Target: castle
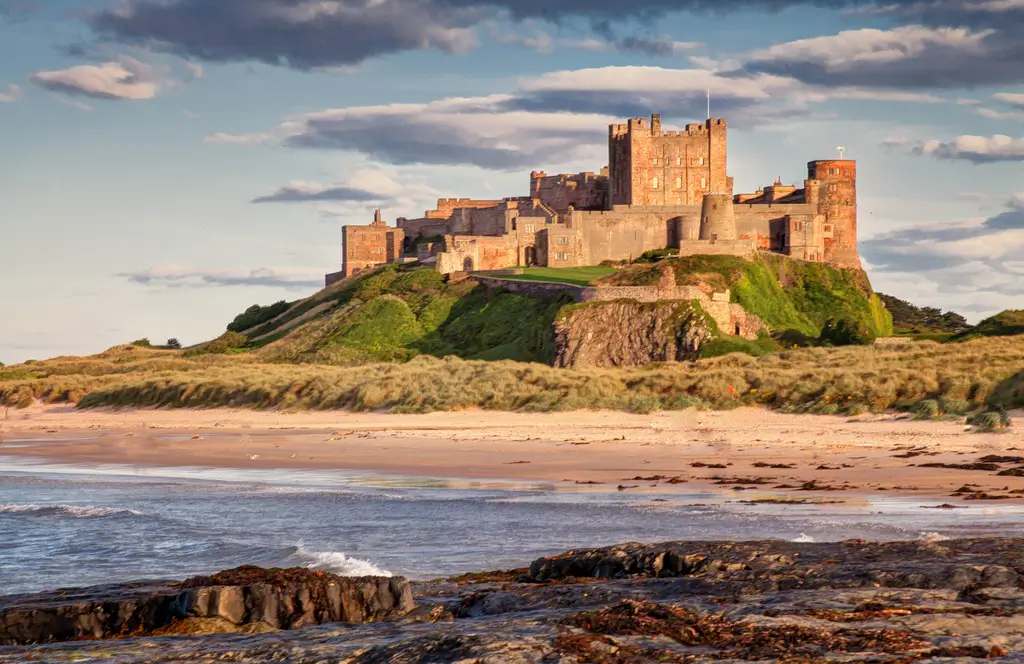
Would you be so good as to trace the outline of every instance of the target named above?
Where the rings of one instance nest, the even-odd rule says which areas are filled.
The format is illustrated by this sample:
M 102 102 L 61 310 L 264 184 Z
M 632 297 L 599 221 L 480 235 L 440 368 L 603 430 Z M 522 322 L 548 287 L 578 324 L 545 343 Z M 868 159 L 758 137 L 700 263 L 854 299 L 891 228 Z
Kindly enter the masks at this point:
M 750 258 L 756 251 L 770 251 L 806 261 L 822 262 L 845 268 L 860 268 L 857 244 L 856 165 L 852 160 L 811 160 L 802 189 L 776 181 L 752 193 L 733 193 L 733 179 L 727 175 L 727 120 L 710 118 L 703 123 L 687 125 L 684 131 L 662 131 L 660 114 L 609 126 L 608 166 L 597 173 L 562 174 L 530 173 L 530 195 L 491 200 L 440 198 L 436 208 L 415 219 L 399 217 L 394 228 L 384 224 L 379 210 L 370 226 L 345 226 L 342 230 L 342 271 L 327 275 L 328 285 L 372 266 L 407 260 L 433 262 L 441 273 L 484 271 L 523 266 L 574 267 L 634 259 L 647 251 L 675 247 L 680 255 L 725 254 Z

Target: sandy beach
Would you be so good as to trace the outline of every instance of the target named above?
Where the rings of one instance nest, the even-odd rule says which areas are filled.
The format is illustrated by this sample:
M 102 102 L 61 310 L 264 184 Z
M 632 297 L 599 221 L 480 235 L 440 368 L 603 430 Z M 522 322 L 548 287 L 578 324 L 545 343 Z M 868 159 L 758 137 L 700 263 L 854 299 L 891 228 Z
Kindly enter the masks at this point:
M 1024 501 L 1024 476 L 1000 473 L 1024 466 L 1024 433 L 1015 428 L 1003 433 L 971 433 L 960 421 L 915 421 L 893 416 L 838 417 L 783 414 L 761 409 L 709 412 L 689 411 L 640 415 L 614 412 L 516 413 L 477 411 L 406 415 L 317 412 L 286 413 L 233 410 L 105 410 L 80 412 L 66 406 L 44 406 L 8 411 L 0 422 L 0 454 L 55 463 L 281 469 L 340 469 L 397 475 L 470 480 L 514 480 L 588 485 L 596 490 L 660 491 L 711 484 L 763 500 L 840 500 L 871 492 L 942 500 L 962 507 Z

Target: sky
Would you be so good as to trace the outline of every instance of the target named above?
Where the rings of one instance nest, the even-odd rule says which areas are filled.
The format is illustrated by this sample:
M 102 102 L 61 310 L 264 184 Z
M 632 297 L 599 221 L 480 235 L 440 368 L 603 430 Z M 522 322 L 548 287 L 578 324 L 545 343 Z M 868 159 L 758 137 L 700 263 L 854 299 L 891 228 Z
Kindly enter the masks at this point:
M 0 338 L 0 362 L 96 352 L 143 337 L 193 344 L 216 336 L 245 307 L 309 296 L 340 266 L 340 226 L 368 223 L 379 206 L 386 220 L 420 216 L 441 196 L 500 197 L 528 194 L 529 171 L 595 172 L 607 164 L 607 124 L 660 111 L 666 129 L 704 120 L 709 88 L 713 115 L 729 119 L 729 169 L 739 193 L 779 179 L 800 186 L 809 160 L 836 157 L 838 145 L 858 164 L 859 241 L 863 262 L 876 289 L 919 304 L 958 311 L 971 321 L 1024 303 L 1024 0 L 455 0 L 0 0 Z

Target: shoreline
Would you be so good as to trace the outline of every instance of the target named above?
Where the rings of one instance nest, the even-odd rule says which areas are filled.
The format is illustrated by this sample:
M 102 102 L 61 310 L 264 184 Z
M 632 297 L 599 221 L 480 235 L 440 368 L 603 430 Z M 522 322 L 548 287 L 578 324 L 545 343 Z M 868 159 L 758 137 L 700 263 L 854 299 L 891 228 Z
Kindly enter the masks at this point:
M 288 413 L 234 410 L 160 410 L 144 409 L 78 411 L 69 406 L 37 406 L 0 418 L 0 455 L 82 467 L 107 463 L 143 467 L 201 467 L 227 469 L 342 470 L 406 477 L 561 484 L 594 491 L 679 492 L 714 488 L 743 499 L 786 501 L 855 501 L 868 494 L 942 501 L 962 508 L 1024 503 L 1024 477 L 997 475 L 1024 463 L 1004 462 L 974 468 L 922 467 L 918 464 L 972 465 L 988 455 L 1024 457 L 1024 432 L 968 433 L 961 421 L 911 421 L 890 416 L 847 417 L 785 414 L 763 409 L 661 412 L 643 415 L 613 412 L 521 413 L 470 411 L 407 415 L 335 412 Z M 952 494 L 967 484 L 976 499 L 964 500 L 970 493 Z

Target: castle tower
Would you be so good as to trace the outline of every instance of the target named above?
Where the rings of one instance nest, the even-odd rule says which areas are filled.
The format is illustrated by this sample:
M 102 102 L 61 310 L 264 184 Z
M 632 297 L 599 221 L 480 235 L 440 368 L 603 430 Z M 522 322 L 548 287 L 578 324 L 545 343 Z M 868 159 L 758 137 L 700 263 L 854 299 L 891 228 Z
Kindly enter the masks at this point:
M 736 224 L 732 197 L 731 193 L 715 192 L 703 196 L 702 211 L 700 225 L 699 239 L 704 241 L 717 240 L 733 240 L 737 238 Z
M 805 183 L 807 202 L 817 205 L 818 213 L 824 217 L 825 233 L 824 260 L 840 267 L 860 269 L 861 265 L 857 248 L 856 162 L 852 160 L 819 160 L 808 163 L 808 179 Z
M 382 214 L 380 209 L 376 209 L 374 216 L 374 219 L 371 225 L 376 226 L 386 226 L 386 224 L 382 218 Z
M 660 114 L 654 114 L 649 118 L 632 118 L 625 124 L 609 125 L 609 205 L 666 206 L 700 204 L 704 194 L 714 191 L 731 191 L 731 183 L 726 174 L 726 141 L 727 125 L 724 119 L 709 119 L 702 123 L 688 125 L 684 131 L 662 131 Z

